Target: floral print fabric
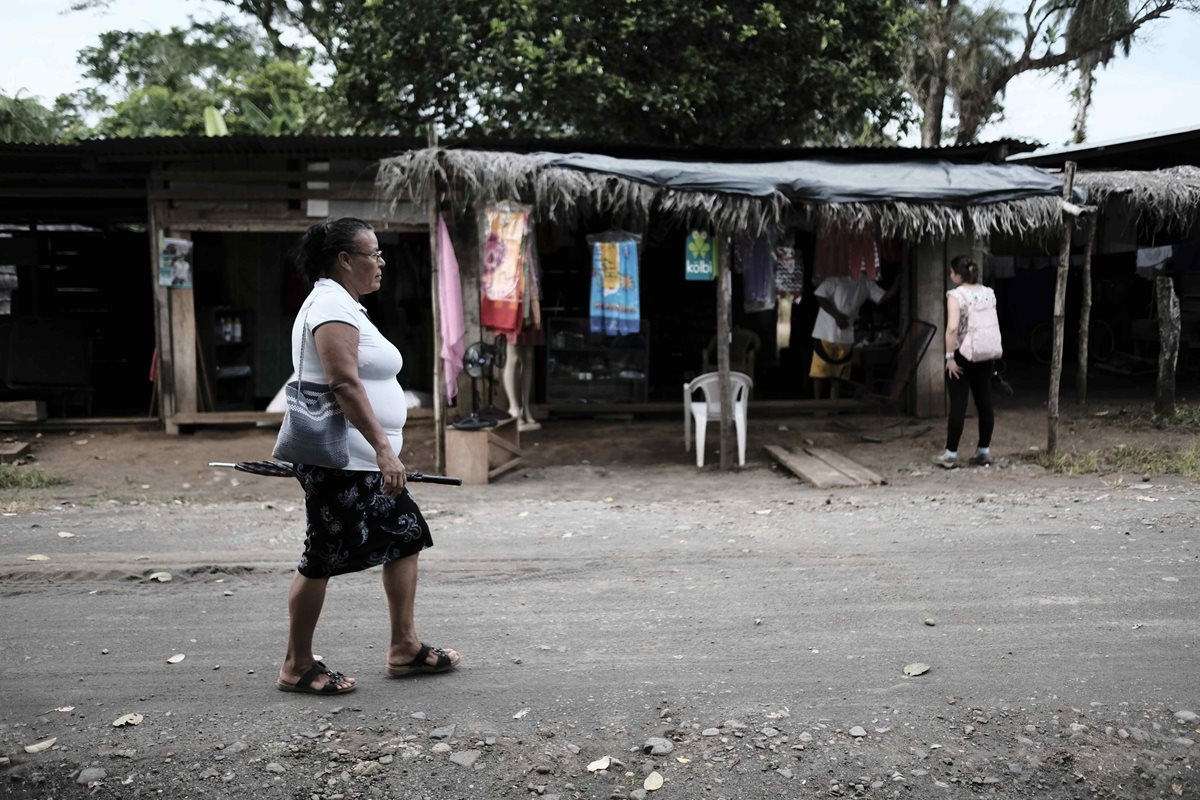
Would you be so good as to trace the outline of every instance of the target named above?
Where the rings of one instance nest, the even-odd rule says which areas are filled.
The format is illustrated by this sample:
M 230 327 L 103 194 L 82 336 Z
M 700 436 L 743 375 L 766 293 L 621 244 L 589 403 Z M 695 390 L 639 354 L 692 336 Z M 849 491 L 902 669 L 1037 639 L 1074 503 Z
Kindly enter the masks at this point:
M 365 569 L 412 555 L 433 545 L 429 528 L 415 501 L 407 489 L 396 498 L 381 493 L 382 480 L 379 472 L 348 471 L 310 465 L 296 465 L 297 477 L 304 489 L 307 518 L 305 547 L 297 567 L 299 573 L 310 578 L 324 578 Z

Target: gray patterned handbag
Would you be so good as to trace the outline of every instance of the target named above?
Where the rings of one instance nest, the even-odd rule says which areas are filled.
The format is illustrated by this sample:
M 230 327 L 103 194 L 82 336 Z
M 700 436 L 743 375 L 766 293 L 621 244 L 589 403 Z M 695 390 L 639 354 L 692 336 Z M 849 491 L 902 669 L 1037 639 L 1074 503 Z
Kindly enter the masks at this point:
M 307 336 L 307 315 L 306 311 L 296 380 L 286 383 L 285 392 L 287 408 L 272 455 L 277 459 L 295 464 L 309 464 L 341 469 L 349 463 L 347 421 L 329 385 L 302 381 L 305 344 Z

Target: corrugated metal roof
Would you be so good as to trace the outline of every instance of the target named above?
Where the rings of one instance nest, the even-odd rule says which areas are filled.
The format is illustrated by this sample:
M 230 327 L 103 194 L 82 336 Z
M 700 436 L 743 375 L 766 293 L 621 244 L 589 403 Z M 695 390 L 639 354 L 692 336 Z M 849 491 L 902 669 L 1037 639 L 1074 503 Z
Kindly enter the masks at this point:
M 790 160 L 802 157 L 822 157 L 865 160 L 904 160 L 937 158 L 955 161 L 1001 161 L 1015 153 L 1029 152 L 1038 146 L 1034 143 L 1007 138 L 991 142 L 933 148 L 830 146 L 814 147 L 691 147 L 650 145 L 579 139 L 531 139 L 519 140 L 481 137 L 443 142 L 446 147 L 518 152 L 583 152 L 622 157 L 653 157 L 680 160 L 719 160 L 724 162 Z M 298 136 L 183 136 L 139 137 L 87 140 L 74 144 L 0 143 L 0 155 L 24 154 L 88 154 L 103 158 L 126 157 L 132 160 L 189 156 L 278 154 L 285 155 L 383 157 L 426 146 L 425 140 L 399 136 Z
M 1189 127 L 1100 142 L 1087 142 L 1076 145 L 1046 148 L 1010 156 L 1010 161 L 1045 167 L 1061 167 L 1067 160 L 1074 161 L 1084 168 L 1152 169 L 1183 165 L 1200 165 L 1200 127 Z

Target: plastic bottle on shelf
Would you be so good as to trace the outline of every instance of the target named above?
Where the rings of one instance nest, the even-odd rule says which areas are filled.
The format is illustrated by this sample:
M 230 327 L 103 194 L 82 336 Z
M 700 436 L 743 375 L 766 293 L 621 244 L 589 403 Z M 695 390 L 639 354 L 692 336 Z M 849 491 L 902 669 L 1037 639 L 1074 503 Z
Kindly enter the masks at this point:
M 242 322 L 239 316 L 233 318 L 232 327 L 232 336 L 234 342 L 242 342 L 243 331 Z

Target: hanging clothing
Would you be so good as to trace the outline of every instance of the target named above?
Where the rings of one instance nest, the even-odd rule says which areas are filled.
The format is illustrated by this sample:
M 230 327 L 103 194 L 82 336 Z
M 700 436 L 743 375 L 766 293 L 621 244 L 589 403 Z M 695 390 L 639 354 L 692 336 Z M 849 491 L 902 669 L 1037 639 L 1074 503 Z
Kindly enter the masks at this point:
M 538 237 L 529 234 L 526 239 L 524 292 L 522 303 L 522 327 L 515 340 L 516 344 L 533 345 L 544 344 L 540 303 L 541 295 L 541 279 Z
M 441 347 L 447 401 L 453 401 L 458 391 L 457 377 L 463 368 L 465 325 L 462 302 L 460 271 L 449 232 L 443 217 L 438 215 L 439 292 Z
M 744 310 L 749 313 L 757 312 L 775 308 L 775 269 L 772 238 L 766 233 L 754 239 L 744 239 L 739 242 L 739 260 L 743 267 L 743 284 Z
M 511 338 L 521 331 L 525 275 L 525 242 L 529 226 L 529 209 L 515 204 L 506 203 L 487 208 L 485 215 L 486 235 L 483 251 L 483 267 L 481 277 L 481 325 Z
M 851 232 L 844 230 L 825 230 L 818 237 L 814 259 L 814 280 L 819 281 L 829 277 L 848 277 L 858 281 L 864 274 L 871 281 L 878 281 L 879 269 L 879 253 L 873 235 L 863 232 Z
M 632 234 L 614 232 L 589 238 L 593 252 L 593 265 L 590 304 L 590 328 L 592 332 L 610 335 L 622 335 L 640 332 L 640 284 L 638 250 L 640 238 Z
M 804 291 L 804 274 L 802 258 L 794 246 L 788 245 L 775 246 L 773 253 L 775 284 L 777 295 L 799 297 Z

